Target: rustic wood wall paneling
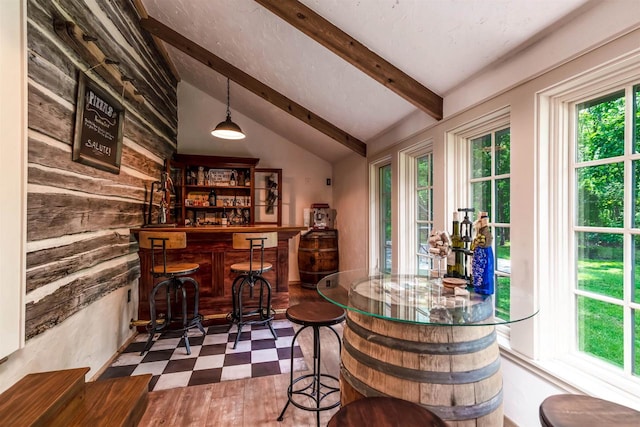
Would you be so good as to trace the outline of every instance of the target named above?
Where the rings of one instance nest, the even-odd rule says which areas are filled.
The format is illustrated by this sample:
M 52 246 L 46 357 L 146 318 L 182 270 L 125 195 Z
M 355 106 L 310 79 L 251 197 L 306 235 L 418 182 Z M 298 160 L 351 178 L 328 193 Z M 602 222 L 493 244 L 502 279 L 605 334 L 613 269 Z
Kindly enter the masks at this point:
M 50 294 L 35 302 L 28 302 L 26 306 L 26 339 L 30 339 L 37 335 L 58 324 L 78 311 L 88 306 L 110 292 L 127 285 L 140 276 L 140 267 L 138 261 L 126 261 L 114 267 L 104 269 L 92 274 L 88 274 L 71 282 L 65 286 L 59 288 Z
M 137 244 L 130 241 L 130 235 L 114 232 L 108 235 L 96 237 L 62 246 L 31 252 L 27 258 L 27 281 L 28 285 L 27 292 L 32 291 L 51 282 L 86 268 L 92 267 L 115 258 L 137 252 Z
M 139 27 L 136 12 L 128 0 L 77 2 L 73 0 L 27 0 L 28 91 L 28 159 L 26 339 L 31 338 L 53 327 L 118 288 L 128 286 L 141 275 L 136 244 L 127 229 L 143 224 L 145 207 L 152 181 L 158 180 L 165 159 L 175 152 L 177 127 L 177 83 L 148 34 Z M 87 33 L 99 38 L 96 43 L 105 54 L 120 62 L 120 72 L 135 79 L 135 86 L 146 99 L 142 105 L 125 101 L 124 143 L 120 174 L 113 174 L 72 161 L 71 149 L 74 131 L 78 74 L 96 64 L 88 64 L 56 34 L 53 24 L 54 14 L 73 21 Z M 92 70 L 87 73 L 113 94 L 118 95 L 122 87 L 110 87 Z
M 142 224 L 143 204 L 141 200 L 139 203 L 99 197 L 88 197 L 79 193 L 75 194 L 43 193 L 29 192 L 27 203 L 27 241 L 58 237 L 62 235 L 102 230 L 116 227 L 136 227 Z
M 118 67 L 125 75 L 135 78 L 135 85 L 145 98 L 146 102 L 151 104 L 161 114 L 159 118 L 177 130 L 177 94 L 170 91 L 162 91 L 163 87 L 175 87 L 175 80 L 166 66 L 154 67 L 158 53 L 153 44 L 141 45 L 141 42 L 147 43 L 144 34 L 137 25 L 137 19 L 131 19 L 136 13 L 132 9 L 128 18 L 124 12 L 114 12 L 120 7 L 132 8 L 128 1 L 119 6 L 112 2 L 95 2 L 102 9 L 96 10 L 89 10 L 84 2 L 79 2 L 75 0 L 60 0 L 53 2 L 42 0 L 32 0 L 32 3 L 39 3 L 42 11 L 39 15 L 44 28 L 53 28 L 53 18 L 57 16 L 75 23 L 87 34 L 97 38 L 95 43 L 106 56 L 119 62 Z M 110 20 L 107 26 L 101 19 L 105 14 Z M 132 46 L 135 50 L 135 54 L 131 54 Z M 116 34 L 110 32 L 115 28 Z M 147 40 L 151 39 L 146 35 Z M 125 41 L 125 45 L 120 44 Z
M 46 87 L 57 93 L 63 88 L 68 89 L 58 94 L 75 105 L 77 86 L 77 76 L 80 71 L 88 70 L 96 64 L 88 64 L 60 39 L 53 29 L 53 18 L 54 14 L 60 15 L 61 9 L 55 7 L 55 3 L 35 0 L 31 0 L 28 4 L 28 30 L 29 66 L 30 78 L 42 80 L 42 75 L 32 74 L 32 69 L 38 74 L 38 70 L 33 67 L 35 58 L 51 62 L 54 68 L 58 68 L 59 80 L 67 79 L 74 84 L 69 88 L 67 84 L 60 87 L 56 84 Z M 163 144 L 174 144 L 177 131 L 177 93 L 175 89 L 175 84 L 167 86 L 166 82 L 174 79 L 165 76 L 156 81 L 147 81 L 143 78 L 123 69 L 126 75 L 136 79 L 135 85 L 144 92 L 146 85 L 157 87 L 165 94 L 166 99 L 154 100 L 143 93 L 146 102 L 140 105 L 126 102 L 127 112 L 126 119 L 135 121 L 163 139 Z M 139 69 L 164 69 L 157 63 L 158 53 L 155 58 L 149 54 L 150 59 L 157 61 L 142 65 Z M 121 94 L 121 88 L 112 88 L 112 95 L 119 99 Z M 106 84 L 93 70 L 87 73 L 93 78 Z M 123 63 L 127 61 L 135 64 L 135 60 L 117 59 Z M 140 144 L 146 144 L 145 140 L 140 140 Z M 169 109 L 167 105 L 175 105 Z M 86 11 L 86 7 L 79 8 Z M 49 78 L 51 74 L 43 76 Z M 125 136 L 127 131 L 125 122 Z M 50 66 L 47 71 L 52 71 Z
M 143 200 L 150 188 L 150 180 L 158 177 L 163 168 L 160 164 L 154 163 L 147 158 L 137 157 L 131 159 L 136 162 L 129 164 L 122 162 L 129 168 L 140 171 L 146 178 L 131 175 L 121 171 L 118 181 L 113 180 L 114 175 L 108 172 L 92 168 L 77 162 L 70 162 L 71 154 L 71 145 L 51 145 L 41 139 L 47 139 L 41 135 L 32 135 L 28 138 L 28 161 L 31 169 L 35 169 L 34 165 L 58 170 L 58 173 L 88 175 L 92 178 L 103 180 L 101 186 L 97 187 L 90 185 L 93 191 L 105 196 L 128 196 L 137 201 Z M 80 189 L 81 187 L 67 187 L 63 185 L 63 181 L 50 180 L 47 185 L 70 189 Z M 38 175 L 29 175 L 29 183 L 44 184 L 36 181 Z M 84 181 L 77 184 L 87 186 L 90 181 Z

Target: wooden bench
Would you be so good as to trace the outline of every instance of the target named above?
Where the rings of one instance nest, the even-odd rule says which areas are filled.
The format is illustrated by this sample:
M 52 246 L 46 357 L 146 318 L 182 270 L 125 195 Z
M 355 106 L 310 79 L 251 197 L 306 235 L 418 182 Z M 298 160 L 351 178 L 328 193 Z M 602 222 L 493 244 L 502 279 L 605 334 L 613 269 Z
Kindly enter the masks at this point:
M 29 374 L 0 395 L 0 419 L 4 425 L 21 426 L 137 426 L 146 409 L 148 400 L 148 385 L 152 374 L 112 379 L 104 381 L 85 383 L 85 376 L 89 368 L 73 369 Z

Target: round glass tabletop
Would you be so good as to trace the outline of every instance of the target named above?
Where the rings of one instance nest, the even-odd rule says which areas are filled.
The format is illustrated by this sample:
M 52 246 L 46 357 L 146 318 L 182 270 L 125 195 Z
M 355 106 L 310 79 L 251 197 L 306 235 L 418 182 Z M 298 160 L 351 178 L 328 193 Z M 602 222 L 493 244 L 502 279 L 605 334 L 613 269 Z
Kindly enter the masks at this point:
M 319 294 L 327 300 L 344 308 L 370 316 L 395 321 L 419 324 L 469 326 L 509 324 L 530 318 L 537 314 L 537 310 L 515 318 L 503 319 L 495 314 L 494 295 L 484 295 L 474 292 L 473 287 L 447 283 L 448 280 L 435 279 L 413 274 L 388 274 L 363 270 L 351 270 L 328 275 L 318 282 L 317 287 Z

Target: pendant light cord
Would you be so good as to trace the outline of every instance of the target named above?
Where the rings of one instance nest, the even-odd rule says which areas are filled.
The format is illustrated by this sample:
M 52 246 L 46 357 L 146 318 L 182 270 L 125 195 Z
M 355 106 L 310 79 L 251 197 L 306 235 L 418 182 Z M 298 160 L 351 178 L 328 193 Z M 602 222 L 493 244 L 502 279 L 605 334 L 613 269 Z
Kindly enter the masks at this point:
M 227 119 L 230 119 L 230 82 L 228 77 L 227 79 L 227 112 L 226 110 L 227 115 Z

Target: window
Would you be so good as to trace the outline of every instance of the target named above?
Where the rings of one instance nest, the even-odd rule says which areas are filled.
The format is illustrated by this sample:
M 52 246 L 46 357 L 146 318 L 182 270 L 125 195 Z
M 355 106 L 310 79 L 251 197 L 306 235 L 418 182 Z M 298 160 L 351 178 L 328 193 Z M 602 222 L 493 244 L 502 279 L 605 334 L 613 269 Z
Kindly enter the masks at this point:
M 506 127 L 474 137 L 469 140 L 470 161 L 469 182 L 470 207 L 475 209 L 476 217 L 479 211 L 488 211 L 493 239 L 493 245 L 495 261 L 495 272 L 494 276 L 496 308 L 496 316 L 509 321 L 510 315 L 510 275 L 511 271 L 510 250 L 510 128 Z
M 433 155 L 430 153 L 415 159 L 416 166 L 415 171 L 415 203 L 417 211 L 415 215 L 415 225 L 417 244 L 416 253 L 417 251 L 417 274 L 426 275 L 432 267 L 430 261 L 427 257 L 429 246 L 428 239 L 433 226 Z
M 537 166 L 536 186 L 540 202 L 537 207 L 538 226 L 536 278 L 541 311 L 538 317 L 540 329 L 535 338 L 539 340 L 538 353 L 544 368 L 566 381 L 601 397 L 614 395 L 617 402 L 637 402 L 640 392 L 640 276 L 638 272 L 640 253 L 640 111 L 640 54 L 607 64 L 553 86 L 538 94 L 539 137 L 536 148 L 541 160 Z M 552 328 L 554 334 L 544 333 Z
M 391 272 L 392 266 L 392 194 L 391 190 L 392 186 L 392 169 L 390 164 L 386 164 L 378 169 L 379 213 L 379 263 L 379 270 L 385 272 Z
M 574 193 L 572 208 L 572 246 L 573 290 L 575 309 L 575 345 L 578 352 L 605 362 L 635 376 L 640 375 L 640 110 L 640 85 L 628 86 L 573 104 L 575 130 L 573 138 L 573 152 L 570 158 L 572 186 Z
M 472 208 L 476 211 L 468 217 L 471 222 L 476 222 L 479 211 L 486 211 L 489 216 L 489 224 L 493 238 L 495 307 L 497 317 L 508 321 L 512 318 L 511 289 L 511 146 L 510 107 L 504 107 L 454 129 L 447 134 L 448 146 L 448 154 L 453 159 L 452 190 L 448 193 L 456 193 L 447 199 L 448 211 L 452 212 L 460 208 Z M 509 326 L 500 327 L 500 332 L 506 337 L 509 333 Z M 464 215 L 459 218 L 462 223 Z

